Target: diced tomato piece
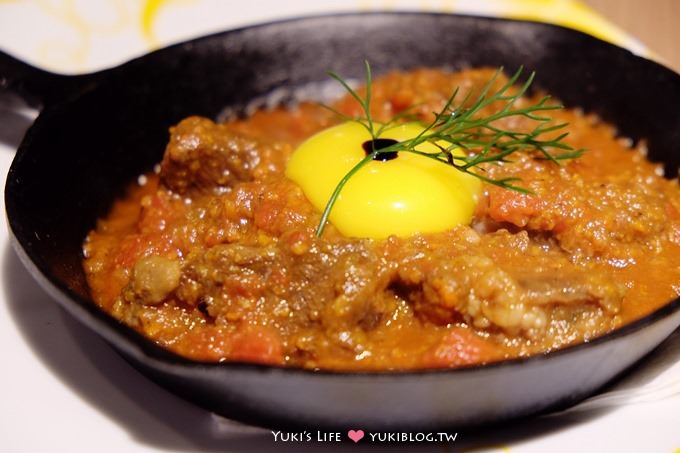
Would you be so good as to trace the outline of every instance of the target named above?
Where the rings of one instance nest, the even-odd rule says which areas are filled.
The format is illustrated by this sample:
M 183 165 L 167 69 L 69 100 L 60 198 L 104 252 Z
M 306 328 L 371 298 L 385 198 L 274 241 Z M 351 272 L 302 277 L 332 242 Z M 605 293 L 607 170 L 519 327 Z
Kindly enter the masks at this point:
M 526 226 L 530 219 L 538 214 L 541 208 L 541 201 L 537 196 L 518 192 L 494 186 L 489 188 L 488 195 L 488 203 L 486 207 L 486 212 L 490 218 L 497 222 L 508 222 L 521 227 Z
M 410 107 L 414 105 L 414 93 L 409 90 L 402 90 L 397 92 L 389 98 L 389 102 L 392 108 L 395 113 L 399 113 L 405 110 Z
M 257 208 L 254 214 L 254 222 L 257 227 L 265 231 L 270 231 L 274 230 L 274 226 L 276 226 L 278 218 L 281 212 L 282 206 L 280 201 L 276 200 L 264 200 Z
M 283 348 L 278 333 L 272 329 L 264 327 L 246 325 L 238 328 L 234 333 L 219 327 L 205 327 L 186 335 L 176 349 L 179 353 L 199 360 L 214 361 L 225 359 L 232 361 L 239 361 L 274 365 L 283 363 Z
M 469 329 L 458 327 L 453 327 L 442 339 L 438 344 L 425 354 L 423 358 L 423 366 L 430 368 L 442 368 L 485 363 L 496 359 L 500 356 L 498 347 L 489 341 L 477 335 Z
M 250 326 L 236 332 L 232 338 L 232 348 L 229 356 L 229 360 L 261 363 L 266 364 L 283 364 L 283 351 L 281 342 L 277 333 L 273 330 L 261 327 L 254 327 Z

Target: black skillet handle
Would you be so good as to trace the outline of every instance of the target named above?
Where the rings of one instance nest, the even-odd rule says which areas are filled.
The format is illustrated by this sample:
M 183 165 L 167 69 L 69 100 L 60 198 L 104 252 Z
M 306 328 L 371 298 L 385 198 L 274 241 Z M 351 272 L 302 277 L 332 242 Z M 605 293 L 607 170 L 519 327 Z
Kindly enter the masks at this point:
M 38 108 L 53 104 L 66 99 L 70 96 L 84 88 L 92 78 L 93 74 L 73 76 L 60 75 L 37 68 L 0 51 L 0 92 L 6 90 L 16 93 L 27 102 L 29 106 Z

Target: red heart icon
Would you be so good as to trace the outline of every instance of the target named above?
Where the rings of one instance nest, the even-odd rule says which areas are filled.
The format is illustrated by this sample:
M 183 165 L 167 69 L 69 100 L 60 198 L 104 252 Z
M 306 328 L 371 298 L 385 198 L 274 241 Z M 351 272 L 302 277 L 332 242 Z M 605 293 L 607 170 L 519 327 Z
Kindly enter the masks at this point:
M 365 435 L 363 430 L 359 429 L 360 430 L 349 430 L 347 436 L 356 443 L 362 439 Z

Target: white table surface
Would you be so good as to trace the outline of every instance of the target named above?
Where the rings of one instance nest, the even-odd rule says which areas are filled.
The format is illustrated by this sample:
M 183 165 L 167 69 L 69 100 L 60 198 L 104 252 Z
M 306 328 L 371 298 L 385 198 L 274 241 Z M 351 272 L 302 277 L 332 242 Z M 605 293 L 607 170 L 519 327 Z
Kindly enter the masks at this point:
M 77 452 L 225 451 L 234 452 L 285 451 L 313 451 L 322 448 L 329 451 L 376 451 L 376 446 L 365 442 L 336 444 L 274 442 L 271 432 L 229 423 L 166 392 L 134 370 L 95 335 L 66 315 L 35 283 L 9 246 L 4 215 L 0 229 L 0 349 L 4 361 L 0 373 L 0 452 Z M 456 442 L 448 445 L 412 444 L 408 447 L 419 451 L 588 452 L 680 452 L 680 332 L 672 337 L 613 389 L 625 392 L 600 400 L 601 410 L 575 410 L 567 414 L 524 421 L 519 425 L 469 434 L 461 431 Z M 417 9 L 429 2 L 304 1 L 282 2 L 253 0 L 235 10 L 232 2 L 213 2 L 208 6 L 219 9 L 220 14 L 210 14 L 205 5 L 192 12 L 188 5 L 184 21 L 161 16 L 156 29 L 158 43 L 167 43 L 243 24 L 312 12 L 389 6 L 396 3 Z M 60 31 L 34 11 L 35 5 L 10 2 L 0 6 L 0 49 L 37 64 L 41 63 L 40 42 L 50 44 L 51 37 Z M 92 37 L 91 51 L 75 66 L 42 59 L 42 65 L 65 72 L 83 72 L 114 65 L 147 51 L 149 44 L 138 32 L 125 38 Z M 23 108 L 16 98 L 0 92 L 0 173 L 3 183 L 14 152 L 35 113 Z M 384 443 L 380 448 L 388 451 L 397 445 Z

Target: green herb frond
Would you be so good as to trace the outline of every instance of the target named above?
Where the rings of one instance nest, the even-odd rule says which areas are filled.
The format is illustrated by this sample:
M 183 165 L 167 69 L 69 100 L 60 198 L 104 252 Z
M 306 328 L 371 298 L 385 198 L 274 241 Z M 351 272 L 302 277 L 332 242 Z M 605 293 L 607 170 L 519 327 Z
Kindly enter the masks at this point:
M 580 157 L 585 150 L 575 149 L 562 140 L 568 135 L 566 131 L 552 138 L 542 138 L 546 134 L 555 134 L 567 127 L 568 123 L 550 124 L 552 118 L 544 113 L 562 109 L 562 105 L 550 103 L 550 96 L 544 96 L 535 103 L 523 106 L 516 106 L 519 99 L 527 93 L 535 78 L 535 72 L 531 73 L 520 87 L 516 88 L 523 71 L 521 66 L 499 89 L 493 89 L 504 68 L 499 68 L 482 88 L 474 101 L 470 90 L 461 102 L 456 102 L 460 89 L 455 89 L 440 111 L 433 113 L 435 119 L 423 125 L 423 129 L 416 137 L 370 152 L 348 172 L 337 185 L 324 210 L 316 232 L 318 237 L 322 234 L 331 211 L 340 193 L 346 184 L 363 166 L 383 153 L 406 152 L 417 154 L 440 162 L 492 185 L 530 195 L 530 190 L 517 184 L 521 179 L 516 177 L 493 178 L 486 175 L 482 165 L 512 163 L 511 157 L 517 153 L 532 154 L 538 159 L 548 160 L 558 165 L 561 161 Z M 357 122 L 366 128 L 373 140 L 377 139 L 383 131 L 413 117 L 412 108 L 402 112 L 377 128 L 370 110 L 372 91 L 372 74 L 370 64 L 366 61 L 365 97 L 360 96 L 344 79 L 334 72 L 328 72 L 359 104 L 363 113 L 362 117 L 350 117 L 330 108 L 344 120 Z M 530 132 L 511 131 L 497 125 L 497 121 L 513 117 L 529 119 L 538 123 Z M 438 152 L 424 152 L 415 148 L 424 143 L 431 143 L 437 147 Z M 503 105 L 485 116 L 483 110 L 499 102 Z M 458 149 L 464 152 L 454 154 Z M 557 154 L 554 150 L 562 150 Z

